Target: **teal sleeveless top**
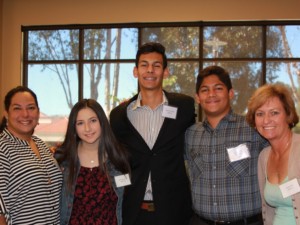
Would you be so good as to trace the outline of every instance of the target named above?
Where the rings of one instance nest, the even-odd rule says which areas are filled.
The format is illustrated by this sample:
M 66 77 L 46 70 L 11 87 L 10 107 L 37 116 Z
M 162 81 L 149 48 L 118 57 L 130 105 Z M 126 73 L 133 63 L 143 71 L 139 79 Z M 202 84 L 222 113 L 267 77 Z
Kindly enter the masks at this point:
M 273 225 L 296 225 L 296 221 L 293 210 L 292 200 L 290 196 L 286 198 L 282 198 L 282 194 L 278 184 L 273 184 L 268 181 L 268 179 L 266 179 L 266 183 L 264 191 L 264 197 L 267 203 L 271 206 L 275 208 L 275 216 L 273 220 Z M 286 177 L 282 183 L 284 183 L 288 181 L 288 177 Z

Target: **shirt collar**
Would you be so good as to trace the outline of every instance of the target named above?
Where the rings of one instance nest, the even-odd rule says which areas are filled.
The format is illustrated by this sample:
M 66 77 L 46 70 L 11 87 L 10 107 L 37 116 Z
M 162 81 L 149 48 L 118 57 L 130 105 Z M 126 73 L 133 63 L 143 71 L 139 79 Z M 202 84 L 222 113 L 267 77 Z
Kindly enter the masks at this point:
M 141 105 L 142 96 L 141 95 L 141 91 L 138 95 L 138 96 L 132 107 L 132 110 L 136 110 L 138 108 L 143 107 L 143 105 Z M 163 94 L 163 100 L 161 104 L 160 105 L 166 104 L 167 106 L 168 102 L 168 101 L 166 97 L 164 92 L 162 92 Z
M 232 122 L 236 121 L 236 115 L 233 111 L 232 108 L 231 108 L 228 114 L 222 118 L 217 127 L 224 121 L 227 121 Z M 204 127 L 206 127 L 206 128 L 210 127 L 210 125 L 207 119 L 207 117 L 203 122 Z
M 15 136 L 6 128 L 3 131 L 3 133 L 5 137 L 5 138 L 10 139 L 11 142 L 15 142 L 19 144 L 28 146 L 30 144 L 25 140 L 23 140 Z

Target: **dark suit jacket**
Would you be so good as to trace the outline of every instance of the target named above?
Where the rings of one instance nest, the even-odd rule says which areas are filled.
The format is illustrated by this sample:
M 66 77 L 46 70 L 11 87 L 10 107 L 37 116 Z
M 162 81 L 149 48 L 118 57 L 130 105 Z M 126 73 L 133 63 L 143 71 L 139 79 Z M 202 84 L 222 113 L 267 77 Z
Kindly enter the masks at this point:
M 157 220 L 154 225 L 186 225 L 192 212 L 191 199 L 189 183 L 185 168 L 184 159 L 184 135 L 187 128 L 195 122 L 195 111 L 193 98 L 182 94 L 172 93 L 165 92 L 169 106 L 178 107 L 177 115 L 176 119 L 165 118 L 155 144 L 151 151 L 147 144 L 128 119 L 127 114 L 127 108 L 130 103 L 137 99 L 137 95 L 128 101 L 120 105 L 111 111 L 110 118 L 110 122 L 113 130 L 117 138 L 127 149 L 130 155 L 130 163 L 132 171 L 131 178 L 131 185 L 126 188 L 124 196 L 123 207 L 123 225 L 130 225 L 134 224 L 144 197 L 149 173 L 151 170 L 152 188 Z

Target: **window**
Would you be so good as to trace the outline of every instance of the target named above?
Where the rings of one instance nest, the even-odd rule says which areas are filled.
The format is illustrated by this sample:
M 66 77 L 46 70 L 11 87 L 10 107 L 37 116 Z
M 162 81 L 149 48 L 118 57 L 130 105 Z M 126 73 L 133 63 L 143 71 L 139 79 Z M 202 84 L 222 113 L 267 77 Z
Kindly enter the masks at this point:
M 289 86 L 293 92 L 298 109 L 299 105 L 300 45 L 300 21 L 266 21 L 248 22 L 203 22 L 136 24 L 119 24 L 40 26 L 32 26 L 22 27 L 24 38 L 23 77 L 23 83 L 35 91 L 38 97 L 41 111 L 40 125 L 36 129 L 37 135 L 49 142 L 60 142 L 63 138 L 66 128 L 67 118 L 71 108 L 81 98 L 94 98 L 101 104 L 107 114 L 122 101 L 129 98 L 138 91 L 137 80 L 132 76 L 132 71 L 135 64 L 135 55 L 139 45 L 149 41 L 161 42 L 166 48 L 171 75 L 164 83 L 164 88 L 168 91 L 179 92 L 194 96 L 195 90 L 195 79 L 199 71 L 206 66 L 214 64 L 222 66 L 229 71 L 232 78 L 235 95 L 232 105 L 234 110 L 240 113 L 245 113 L 248 99 L 256 88 L 265 83 L 282 82 Z M 199 120 L 203 119 L 202 110 L 198 109 Z

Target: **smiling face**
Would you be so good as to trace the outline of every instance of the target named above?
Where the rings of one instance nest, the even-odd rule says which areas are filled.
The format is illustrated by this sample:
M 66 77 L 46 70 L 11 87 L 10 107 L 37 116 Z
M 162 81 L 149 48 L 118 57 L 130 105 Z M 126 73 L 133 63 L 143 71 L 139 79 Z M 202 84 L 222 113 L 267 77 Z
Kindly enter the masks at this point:
M 275 139 L 283 137 L 290 132 L 289 124 L 288 124 L 287 120 L 288 118 L 285 110 L 281 102 L 278 97 L 274 97 L 270 99 L 255 111 L 255 125 L 259 133 L 268 140 L 271 141 Z
M 84 108 L 79 111 L 76 120 L 76 130 L 77 134 L 83 143 L 88 144 L 99 144 L 99 142 L 101 134 L 101 127 L 100 122 L 96 114 L 92 109 L 87 107 L 88 108 Z
M 135 67 L 133 72 L 135 77 L 138 78 L 139 86 L 141 90 L 141 91 L 146 90 L 162 90 L 162 85 L 164 77 L 165 79 L 169 74 L 169 72 L 167 68 L 163 69 L 163 58 L 161 54 L 154 52 L 153 52 L 145 54 L 141 54 L 137 67 Z
M 220 118 L 225 116 L 226 115 L 227 115 L 230 110 L 230 101 L 233 97 L 233 90 L 228 90 L 224 83 L 215 75 L 211 75 L 204 78 L 203 81 L 200 86 L 199 91 L 196 95 L 195 98 L 197 103 L 200 104 L 205 113 L 205 114 L 208 118 L 211 117 L 216 117 Z
M 30 139 L 35 127 L 38 123 L 39 117 L 39 110 L 34 98 L 29 92 L 18 92 L 12 97 L 10 105 L 8 111 L 3 112 L 5 117 L 6 117 L 8 122 L 7 127 L 10 132 L 15 136 L 21 139 L 26 140 Z

